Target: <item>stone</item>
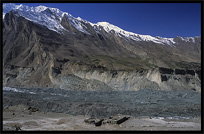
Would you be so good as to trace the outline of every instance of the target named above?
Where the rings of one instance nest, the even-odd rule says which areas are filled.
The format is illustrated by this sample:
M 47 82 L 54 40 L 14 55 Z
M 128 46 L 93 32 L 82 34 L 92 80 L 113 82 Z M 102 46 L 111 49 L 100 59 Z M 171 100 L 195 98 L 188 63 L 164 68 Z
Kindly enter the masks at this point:
M 93 118 L 88 118 L 90 119 L 85 119 L 84 122 L 90 124 L 95 124 L 95 119 Z
M 86 119 L 83 121 L 89 124 L 95 124 L 95 126 L 100 126 L 106 124 L 113 124 L 111 125 L 115 124 L 119 124 L 118 125 L 122 123 L 130 118 L 129 116 L 121 115 L 115 115 L 117 116 L 112 116 L 107 119 L 98 119 L 92 118 Z
M 105 120 L 101 123 L 104 124 L 120 124 L 129 119 L 130 117 L 129 116 L 121 115 L 115 115 L 117 116 L 109 117 L 110 118 Z
M 31 112 L 35 112 L 39 111 L 39 109 L 30 107 L 27 109 Z
M 102 125 L 102 121 L 105 119 L 100 119 L 99 121 L 95 122 L 95 126 L 101 126 Z

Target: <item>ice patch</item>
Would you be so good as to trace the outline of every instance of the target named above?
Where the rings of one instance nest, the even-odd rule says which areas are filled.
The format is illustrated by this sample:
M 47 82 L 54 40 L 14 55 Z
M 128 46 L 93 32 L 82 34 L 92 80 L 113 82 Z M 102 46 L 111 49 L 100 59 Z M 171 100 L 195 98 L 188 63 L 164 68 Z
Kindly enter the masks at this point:
M 183 119 L 191 119 L 191 117 L 186 117 L 178 116 L 174 116 L 172 117 L 150 117 L 150 119 L 161 119 L 159 120 L 168 119 L 172 119 L 170 120 L 174 119 L 178 120 Z
M 51 95 L 56 96 L 60 96 L 67 97 L 67 95 L 59 94 L 54 93 L 50 93 Z
M 163 117 L 150 117 L 150 119 L 158 119 L 163 120 L 165 118 Z
M 166 117 L 166 119 L 177 119 L 175 120 L 184 119 L 191 119 L 191 117 L 183 117 L 179 116 L 176 116 L 172 117 Z
M 37 93 L 31 92 L 27 92 L 31 94 L 35 94 Z
M 24 92 L 22 91 L 21 91 L 15 88 L 7 87 L 3 87 L 3 91 L 7 91 L 20 92 Z
M 3 91 L 9 91 L 23 93 L 36 94 L 35 92 L 32 92 L 28 90 L 23 89 L 25 90 L 21 89 L 18 89 L 9 87 L 3 87 Z

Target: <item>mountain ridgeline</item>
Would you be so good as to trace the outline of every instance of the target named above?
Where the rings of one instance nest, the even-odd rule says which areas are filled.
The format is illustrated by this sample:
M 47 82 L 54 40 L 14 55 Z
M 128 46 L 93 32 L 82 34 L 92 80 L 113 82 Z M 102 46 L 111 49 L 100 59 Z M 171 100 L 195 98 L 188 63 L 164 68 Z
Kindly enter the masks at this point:
M 22 5 L 4 4 L 3 7 L 3 82 L 4 86 L 16 87 L 45 87 L 78 90 L 130 90 L 149 89 L 172 90 L 184 89 L 189 90 L 201 91 L 201 37 L 180 37 L 170 38 L 154 37 L 147 35 L 141 35 L 125 31 L 118 27 L 106 22 L 99 22 L 95 24 L 80 18 L 75 18 L 69 14 L 61 11 L 58 9 L 41 6 L 35 7 L 30 7 Z

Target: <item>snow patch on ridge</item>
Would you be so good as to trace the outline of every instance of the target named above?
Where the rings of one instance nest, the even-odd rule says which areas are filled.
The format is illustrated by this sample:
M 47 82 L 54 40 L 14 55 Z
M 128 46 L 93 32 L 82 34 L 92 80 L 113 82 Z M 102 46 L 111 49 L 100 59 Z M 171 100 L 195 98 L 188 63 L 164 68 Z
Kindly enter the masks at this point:
M 4 12 L 2 17 L 4 20 L 5 14 Z
M 82 23 L 87 23 L 79 17 L 77 18 L 75 18 L 72 16 L 71 15 L 69 16 L 66 15 L 69 19 L 72 25 L 78 30 L 84 33 L 89 34 L 91 33 L 87 32 L 86 28 L 87 30 L 87 27 Z
M 39 5 L 41 6 L 37 6 L 35 9 L 36 12 L 41 12 L 47 9 L 48 7 L 43 6 Z
M 147 42 L 151 41 L 155 43 L 164 44 L 162 45 L 166 44 L 170 46 L 174 46 L 175 42 L 174 42 L 173 38 L 164 38 L 160 37 L 160 38 L 153 37 L 149 35 L 142 35 L 131 32 L 126 31 L 122 29 L 107 22 L 99 22 L 95 24 L 91 23 L 89 23 L 93 26 L 97 26 L 100 31 L 100 26 L 102 26 L 105 31 L 109 33 L 111 30 L 115 31 L 116 34 L 120 37 L 121 35 L 129 39 L 131 39 L 137 41 L 147 41 Z
M 191 42 L 195 43 L 195 38 L 191 37 L 180 37 L 181 39 L 182 40 L 186 42 Z

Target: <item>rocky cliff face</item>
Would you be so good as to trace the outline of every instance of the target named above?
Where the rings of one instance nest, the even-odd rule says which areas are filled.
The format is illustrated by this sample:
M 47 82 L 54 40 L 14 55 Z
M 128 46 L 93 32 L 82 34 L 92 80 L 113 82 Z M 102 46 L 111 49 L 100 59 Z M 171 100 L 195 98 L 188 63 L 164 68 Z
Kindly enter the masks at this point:
M 200 70 L 201 46 L 201 41 L 200 37 L 187 38 L 177 37 L 173 39 L 174 45 L 156 43 L 155 41 L 145 41 L 145 39 L 141 41 L 133 40 L 137 37 L 127 37 L 121 34 L 119 35 L 115 30 L 107 31 L 106 27 L 96 26 L 85 21 L 80 21 L 81 25 L 85 28 L 86 32 L 80 31 L 66 15 L 62 16 L 60 23 L 65 31 L 61 33 L 51 30 L 44 25 L 36 23 L 27 19 L 17 11 L 13 10 L 5 14 L 3 21 L 3 82 L 4 86 L 35 87 L 49 87 L 80 90 L 135 90 L 147 88 L 151 89 L 170 90 L 185 89 L 201 91 L 201 74 Z M 52 10 L 48 11 L 54 14 Z M 158 36 L 156 39 L 161 39 Z
M 87 71 L 73 71 L 74 76 L 72 78 L 68 74 L 66 78 L 63 74 L 63 76 L 56 76 L 53 80 L 56 85 L 66 89 L 67 88 L 71 88 L 66 86 L 69 85 L 74 85 L 74 82 L 71 82 L 71 80 L 75 81 L 78 85 L 78 89 L 98 90 L 102 89 L 126 91 L 130 90 L 147 89 L 171 90 L 177 90 L 182 89 L 195 90 L 200 92 L 201 90 L 201 84 L 200 71 L 196 70 L 197 71 L 191 70 L 170 69 L 162 68 L 158 68 L 154 69 L 147 70 L 133 71 L 103 71 L 99 70 Z M 86 84 L 82 83 L 79 82 L 84 80 L 85 82 L 86 80 Z M 102 85 L 104 85 L 107 87 L 103 88 L 101 87 L 105 87 Z M 79 81 L 76 82 L 75 78 Z M 170 70 L 172 72 L 167 72 Z
M 128 71 L 109 71 L 99 70 L 79 71 L 75 71 L 74 68 L 69 71 L 69 73 L 65 73 L 64 70 L 58 70 L 52 67 L 50 69 L 48 72 L 46 70 L 36 70 L 33 68 L 26 68 L 10 66 L 11 67 L 7 67 L 7 70 L 4 76 L 4 85 L 24 87 L 49 87 L 66 89 L 79 90 L 116 90 L 123 91 L 144 89 L 148 89 L 171 90 L 177 90 L 181 89 L 194 90 L 200 92 L 201 90 L 201 72 L 198 70 L 185 70 L 177 69 L 157 68 L 148 70 Z M 37 71 L 41 74 L 36 80 Z

